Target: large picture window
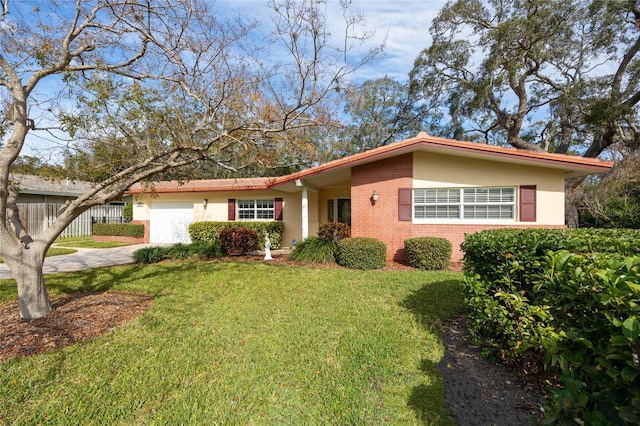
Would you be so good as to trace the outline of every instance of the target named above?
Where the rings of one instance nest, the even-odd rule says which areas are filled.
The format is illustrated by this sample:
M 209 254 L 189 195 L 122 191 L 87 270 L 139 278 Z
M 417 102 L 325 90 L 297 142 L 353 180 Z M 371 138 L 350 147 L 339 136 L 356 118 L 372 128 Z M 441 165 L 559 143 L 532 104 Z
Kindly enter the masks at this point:
M 257 200 L 238 200 L 238 217 L 240 220 L 245 219 L 266 219 L 264 220 L 274 219 L 274 200 Z
M 413 194 L 414 212 L 414 219 L 460 219 L 479 220 L 483 219 L 510 220 L 515 219 L 515 188 L 511 187 L 503 188 L 461 188 L 415 189 Z

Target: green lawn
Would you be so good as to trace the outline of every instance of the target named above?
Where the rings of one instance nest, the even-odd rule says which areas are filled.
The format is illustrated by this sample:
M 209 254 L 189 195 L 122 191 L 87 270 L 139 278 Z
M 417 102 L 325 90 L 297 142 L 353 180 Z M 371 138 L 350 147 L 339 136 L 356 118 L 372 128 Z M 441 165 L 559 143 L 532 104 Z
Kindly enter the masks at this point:
M 153 305 L 144 316 L 91 342 L 75 345 L 60 351 L 6 362 L 0 368 L 0 424 L 123 424 L 233 424 L 324 425 L 369 424 L 375 425 L 454 424 L 443 401 L 443 385 L 436 367 L 443 354 L 439 325 L 462 306 L 461 273 L 355 271 L 351 270 L 287 266 L 257 262 L 200 262 L 118 267 L 46 276 L 51 294 L 84 290 L 99 291 L 111 289 L 149 292 L 156 296 Z M 15 299 L 14 282 L 0 280 L 0 301 Z
M 59 238 L 55 240 L 54 245 L 61 247 L 88 248 L 107 248 L 124 246 L 131 245 L 130 243 L 122 242 L 101 242 L 93 241 L 92 236 L 86 237 L 81 237 Z

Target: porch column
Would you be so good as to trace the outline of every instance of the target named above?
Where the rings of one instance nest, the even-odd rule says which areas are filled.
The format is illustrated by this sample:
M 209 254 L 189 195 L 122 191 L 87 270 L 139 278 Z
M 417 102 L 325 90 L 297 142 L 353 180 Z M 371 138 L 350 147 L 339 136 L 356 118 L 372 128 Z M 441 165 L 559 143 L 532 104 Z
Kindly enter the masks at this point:
M 302 241 L 308 238 L 309 229 L 308 206 L 308 191 L 306 186 L 302 186 L 302 212 L 301 210 L 302 215 L 301 219 L 302 225 Z
M 301 188 L 302 192 L 301 217 L 302 227 L 302 231 L 301 240 L 304 240 L 308 238 L 309 221 L 308 216 L 308 191 L 307 186 L 303 184 L 303 183 L 300 179 L 296 179 L 295 183 L 297 187 Z

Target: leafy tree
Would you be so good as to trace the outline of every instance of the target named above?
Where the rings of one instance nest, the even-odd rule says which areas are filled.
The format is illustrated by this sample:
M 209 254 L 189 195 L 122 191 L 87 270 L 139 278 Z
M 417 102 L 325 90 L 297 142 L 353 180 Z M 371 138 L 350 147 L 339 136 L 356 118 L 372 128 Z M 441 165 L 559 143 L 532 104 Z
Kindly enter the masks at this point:
M 334 155 L 340 157 L 357 153 L 381 146 L 413 136 L 422 130 L 428 130 L 427 118 L 433 119 L 437 117 L 427 108 L 426 104 L 419 102 L 409 93 L 409 85 L 386 76 L 381 78 L 366 81 L 360 85 L 352 85 L 344 91 L 345 105 L 344 112 L 346 120 L 342 131 L 337 139 L 339 142 L 333 147 Z
M 625 152 L 620 156 L 621 160 L 617 162 L 611 172 L 601 177 L 594 177 L 587 179 L 577 192 L 577 197 L 580 207 L 580 219 L 581 225 L 595 227 L 640 229 L 640 150 L 631 150 L 623 148 Z
M 486 143 L 506 144 L 523 149 L 579 154 L 588 157 L 596 157 L 615 143 L 638 146 L 637 105 L 640 100 L 640 62 L 638 58 L 640 47 L 640 8 L 635 0 L 618 1 L 590 0 L 460 0 L 447 3 L 429 29 L 434 42 L 418 56 L 411 74 L 412 91 L 427 99 L 437 102 L 450 119 L 454 136 Z M 568 182 L 567 220 L 570 225 L 577 225 L 574 192 L 581 179 Z
M 344 2 L 344 34 L 340 37 L 330 35 L 323 13 L 323 1 L 272 0 L 269 4 L 273 13 L 273 32 L 268 41 L 254 33 L 259 24 L 242 17 L 221 22 L 213 1 L 191 1 L 79 0 L 73 2 L 45 2 L 7 2 L 0 14 L 0 91 L 3 99 L 0 129 L 6 135 L 0 150 L 0 256 L 11 270 L 17 282 L 19 312 L 24 319 L 44 318 L 51 310 L 42 270 L 44 255 L 54 240 L 71 221 L 91 207 L 117 199 L 133 184 L 206 160 L 224 169 L 237 167 L 229 162 L 239 154 L 272 147 L 283 135 L 324 124 L 317 114 L 338 90 L 349 74 L 376 56 L 382 47 L 374 47 L 353 63 L 348 51 L 367 42 L 368 36 L 360 27 L 361 17 L 350 14 Z M 91 165 L 90 173 L 96 183 L 92 189 L 66 205 L 54 223 L 35 241 L 25 231 L 15 202 L 17 194 L 9 183 L 9 175 L 31 132 L 61 125 L 71 137 L 64 147 L 71 173 L 75 155 L 87 158 L 79 166 Z

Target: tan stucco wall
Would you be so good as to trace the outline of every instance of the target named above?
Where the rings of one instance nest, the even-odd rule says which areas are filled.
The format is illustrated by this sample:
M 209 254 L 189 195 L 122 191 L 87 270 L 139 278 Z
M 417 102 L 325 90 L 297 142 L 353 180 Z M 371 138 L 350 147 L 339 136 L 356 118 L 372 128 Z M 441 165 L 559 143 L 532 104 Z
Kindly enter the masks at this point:
M 194 202 L 194 221 L 228 221 L 228 198 L 243 199 L 266 199 L 283 198 L 283 205 L 284 233 L 281 247 L 290 247 L 293 239 L 300 241 L 302 232 L 301 219 L 301 192 L 291 194 L 274 191 L 245 191 L 241 192 L 216 192 L 212 193 L 202 192 L 180 193 L 164 193 L 153 197 L 147 194 L 137 197 L 133 204 L 133 221 L 148 221 L 150 217 L 150 208 L 154 202 Z M 309 233 L 314 236 L 317 232 L 318 224 L 317 193 L 308 190 L 309 206 Z M 203 201 L 206 197 L 208 201 L 205 209 Z M 235 220 L 236 223 L 241 224 L 243 220 Z M 136 205 L 140 202 L 144 203 L 142 207 Z
M 351 198 L 351 181 L 347 180 L 330 186 L 326 188 L 321 189 L 318 194 L 318 210 L 319 224 L 327 222 L 328 218 L 327 206 L 330 199 L 336 200 L 339 198 Z M 317 228 L 314 234 L 310 232 L 310 235 L 315 235 L 317 232 Z
M 491 161 L 483 161 L 466 158 L 420 152 L 414 153 L 413 165 L 414 177 L 413 188 L 481 187 L 517 187 L 521 185 L 537 185 L 537 221 L 530 224 L 549 225 L 563 225 L 565 220 L 564 215 L 564 173 L 560 170 L 502 163 Z

